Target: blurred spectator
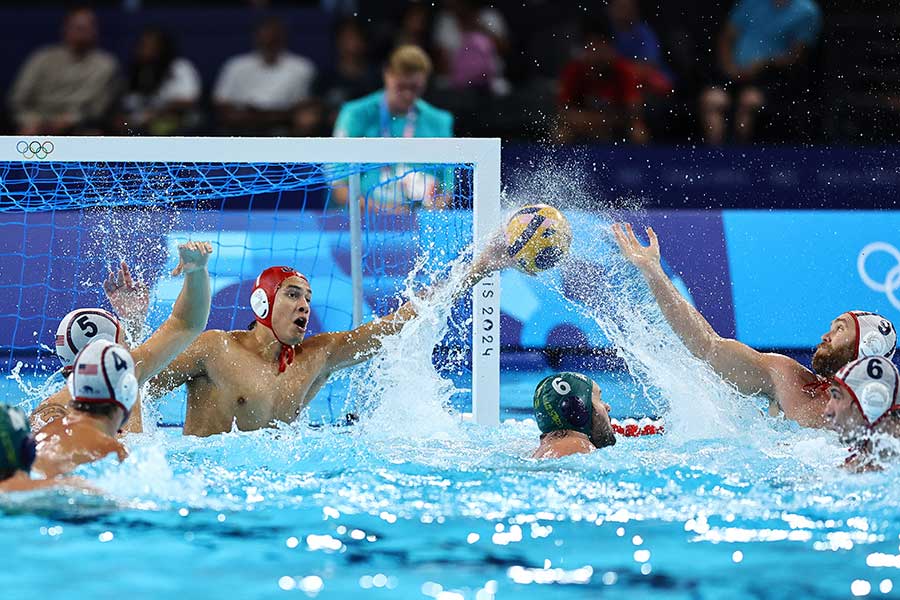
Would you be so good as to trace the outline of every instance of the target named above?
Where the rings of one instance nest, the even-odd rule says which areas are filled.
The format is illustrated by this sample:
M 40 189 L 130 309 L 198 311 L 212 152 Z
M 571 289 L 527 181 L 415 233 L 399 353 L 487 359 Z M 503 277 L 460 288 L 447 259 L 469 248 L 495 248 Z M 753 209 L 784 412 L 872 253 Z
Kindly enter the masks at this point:
M 478 0 L 448 0 L 446 9 L 438 14 L 434 29 L 434 41 L 439 58 L 440 72 L 446 76 L 449 87 L 459 90 L 467 88 L 486 89 L 501 96 L 509 93 L 509 83 L 502 77 L 503 63 L 501 55 L 508 51 L 508 30 L 505 19 L 497 9 L 481 7 Z
M 135 130 L 153 135 L 170 135 L 183 131 L 185 127 L 197 122 L 198 116 L 195 110 L 201 94 L 201 80 L 193 64 L 188 60 L 179 56 L 171 36 L 162 30 L 150 28 L 143 32 L 136 45 L 128 79 L 128 87 L 122 103 L 123 112 L 122 125 L 128 130 Z
M 430 7 L 423 3 L 417 2 L 408 5 L 401 18 L 399 31 L 394 37 L 395 46 L 408 45 L 414 45 L 419 47 L 430 54 L 432 39 L 432 18 Z
M 371 63 L 365 33 L 356 19 L 345 19 L 338 24 L 335 35 L 336 57 L 334 68 L 330 71 L 324 73 L 315 81 L 316 96 L 322 100 L 327 114 L 326 118 L 330 131 L 343 104 L 352 99 L 358 98 L 375 90 L 381 85 L 377 71 Z
M 295 123 L 295 112 L 301 104 L 309 99 L 315 75 L 315 67 L 310 60 L 292 53 L 286 49 L 286 33 L 283 23 L 276 18 L 269 18 L 258 26 L 255 33 L 256 51 L 229 59 L 222 68 L 214 89 L 213 98 L 218 114 L 220 126 L 225 132 L 235 134 L 242 133 L 275 135 L 287 133 Z
M 651 27 L 641 19 L 636 0 L 609 0 L 608 11 L 616 50 L 622 57 L 634 61 L 642 84 L 654 93 L 663 95 L 671 91 L 671 81 L 663 61 L 659 41 Z
M 431 60 L 420 48 L 413 46 L 401 46 L 392 53 L 383 72 L 384 88 L 362 98 L 346 103 L 342 108 L 336 123 L 334 135 L 340 137 L 452 137 L 452 115 L 422 100 L 432 68 Z
M 436 108 L 420 98 L 425 92 L 433 64 L 423 50 L 415 46 L 401 46 L 392 53 L 383 72 L 384 88 L 362 98 L 348 102 L 341 109 L 335 125 L 334 136 L 339 137 L 452 137 L 453 117 L 449 112 Z M 374 202 L 368 206 L 374 210 L 399 211 L 408 205 L 400 200 L 418 202 L 427 207 L 440 207 L 445 205 L 444 191 L 452 191 L 453 179 L 452 172 L 440 174 L 436 177 L 405 165 L 397 165 L 389 169 L 367 172 L 362 182 L 362 191 L 375 190 L 369 198 Z M 340 203 L 347 203 L 347 191 L 344 186 L 334 189 L 334 200 Z
M 98 31 L 95 12 L 88 8 L 78 8 L 69 12 L 64 19 L 61 43 L 35 51 L 26 61 L 13 85 L 10 97 L 10 106 L 20 135 L 88 133 L 102 133 L 107 124 L 106 119 L 117 94 L 117 61 L 112 55 L 98 48 Z
M 812 0 L 738 0 L 718 41 L 717 51 L 720 73 L 718 84 L 706 89 L 701 96 L 701 114 L 706 142 L 713 144 L 723 143 L 726 133 L 725 114 L 731 106 L 733 97 L 736 101 L 734 125 L 736 139 L 743 142 L 752 140 L 755 116 L 764 105 L 789 103 L 800 93 L 795 68 L 805 61 L 808 49 L 815 42 L 821 27 L 820 10 Z
M 609 140 L 623 137 L 634 143 L 644 144 L 650 140 L 644 120 L 638 73 L 632 62 L 622 57 L 616 52 L 606 23 L 601 21 L 588 24 L 585 33 L 585 46 L 583 52 L 564 67 L 559 83 L 558 120 L 555 138 L 562 143 L 583 142 L 594 140 Z

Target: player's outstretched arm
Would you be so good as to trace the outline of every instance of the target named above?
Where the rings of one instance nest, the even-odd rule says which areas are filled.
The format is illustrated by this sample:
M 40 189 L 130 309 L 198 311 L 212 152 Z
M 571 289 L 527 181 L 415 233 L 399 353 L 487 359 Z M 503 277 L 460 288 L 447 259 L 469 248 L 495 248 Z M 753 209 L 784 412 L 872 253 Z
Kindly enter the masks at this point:
M 207 270 L 207 263 L 213 247 L 207 242 L 190 242 L 179 246 L 179 263 L 171 275 L 185 274 L 183 287 L 174 305 L 172 313 L 154 334 L 143 344 L 132 351 L 137 377 L 140 385 L 155 376 L 188 347 L 205 328 L 209 316 L 211 296 L 209 274 Z
M 612 229 L 616 241 L 623 255 L 638 268 L 647 282 L 665 318 L 673 330 L 693 355 L 709 364 L 719 376 L 733 384 L 744 394 L 771 394 L 774 389 L 774 377 L 785 357 L 761 353 L 735 340 L 720 337 L 701 314 L 680 294 L 661 267 L 659 243 L 653 228 L 646 229 L 650 246 L 643 246 L 636 237 L 630 224 L 613 224 Z
M 326 370 L 331 371 L 363 362 L 372 356 L 380 347 L 381 338 L 398 333 L 406 322 L 418 315 L 415 302 L 408 301 L 393 313 L 364 324 L 353 330 L 328 334 L 330 350 Z M 514 260 L 508 256 L 506 240 L 499 233 L 492 236 L 486 247 L 468 267 L 462 280 L 453 291 L 452 302 L 488 275 L 514 264 Z M 426 297 L 432 296 L 438 288 L 432 288 L 425 291 L 422 295 Z
M 142 338 L 142 334 L 149 308 L 150 289 L 141 281 L 134 279 L 126 262 L 122 261 L 116 274 L 110 269 L 107 278 L 103 284 L 103 289 L 114 311 L 121 320 L 133 344 Z

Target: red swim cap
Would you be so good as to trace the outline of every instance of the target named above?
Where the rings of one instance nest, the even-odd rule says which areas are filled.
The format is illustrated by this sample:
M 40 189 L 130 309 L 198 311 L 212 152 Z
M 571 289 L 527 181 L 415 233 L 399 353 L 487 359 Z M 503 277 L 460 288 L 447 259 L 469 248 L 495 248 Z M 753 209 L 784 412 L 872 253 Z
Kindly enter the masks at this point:
M 283 345 L 279 357 L 279 372 L 284 372 L 287 366 L 292 364 L 294 356 L 294 348 L 280 340 L 272 327 L 271 314 L 277 292 L 285 280 L 291 277 L 299 277 L 308 283 L 308 279 L 302 274 L 291 267 L 277 266 L 265 269 L 258 277 L 251 294 L 250 303 L 257 322 L 270 329 L 278 342 Z

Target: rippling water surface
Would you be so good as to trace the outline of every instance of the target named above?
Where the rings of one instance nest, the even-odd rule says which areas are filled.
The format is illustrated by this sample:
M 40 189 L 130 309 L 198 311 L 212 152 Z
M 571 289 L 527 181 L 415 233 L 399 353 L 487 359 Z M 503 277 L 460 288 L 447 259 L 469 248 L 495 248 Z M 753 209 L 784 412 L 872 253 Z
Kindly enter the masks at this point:
M 121 467 L 107 461 L 81 470 L 107 497 L 69 497 L 54 493 L 3 499 L 6 514 L 0 521 L 0 543 L 9 557 L 0 581 L 6 590 L 35 589 L 51 572 L 74 596 L 105 597 L 222 593 L 241 598 L 294 594 L 337 598 L 361 592 L 388 598 L 594 597 L 601 591 L 608 597 L 713 598 L 847 597 L 854 593 L 889 597 L 900 562 L 896 472 L 850 476 L 836 467 L 845 452 L 831 436 L 799 430 L 760 418 L 745 437 L 679 442 L 665 436 L 621 440 L 614 448 L 552 462 L 526 459 L 538 436 L 533 421 L 510 421 L 494 431 L 459 423 L 421 437 L 413 428 L 404 436 L 386 435 L 382 423 L 367 422 L 356 428 L 315 430 L 298 425 L 272 431 L 233 433 L 202 439 L 183 437 L 172 429 L 129 438 L 132 454 Z

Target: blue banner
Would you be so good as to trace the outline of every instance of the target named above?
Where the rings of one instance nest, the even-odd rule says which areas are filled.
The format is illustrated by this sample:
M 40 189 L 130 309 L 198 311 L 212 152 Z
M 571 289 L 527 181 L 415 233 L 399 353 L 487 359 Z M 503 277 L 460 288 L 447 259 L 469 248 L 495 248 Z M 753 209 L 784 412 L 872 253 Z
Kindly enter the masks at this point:
M 900 212 L 866 211 L 724 211 L 723 216 L 738 338 L 753 347 L 810 348 L 817 344 L 836 316 L 845 311 L 856 309 L 878 312 L 900 323 L 900 303 L 897 292 L 900 278 Z

